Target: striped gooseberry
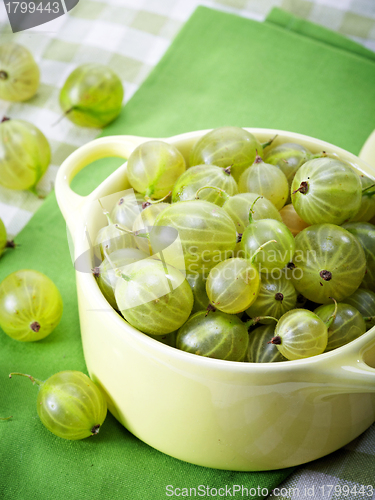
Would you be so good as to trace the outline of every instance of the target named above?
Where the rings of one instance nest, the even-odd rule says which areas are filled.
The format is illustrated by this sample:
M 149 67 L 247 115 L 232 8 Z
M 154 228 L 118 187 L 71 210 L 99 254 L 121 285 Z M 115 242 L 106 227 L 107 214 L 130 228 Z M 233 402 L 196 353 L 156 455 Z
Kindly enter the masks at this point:
M 286 204 L 289 193 L 289 187 L 287 179 L 284 173 L 279 169 L 273 165 L 264 162 L 261 157 L 257 155 L 253 165 L 247 168 L 241 175 L 238 185 L 240 193 L 250 192 L 253 193 L 257 193 L 272 202 L 278 211 Z
M 291 189 L 291 195 L 293 206 L 300 217 L 308 224 L 330 223 L 339 225 L 357 214 L 361 204 L 362 191 L 360 178 L 356 171 L 348 164 L 332 158 L 317 158 L 308 161 L 300 167 L 294 178 Z
M 357 309 L 349 304 L 339 303 L 337 306 L 337 311 L 334 319 L 328 329 L 328 342 L 325 351 L 330 351 L 348 343 L 362 335 L 366 330 L 365 320 Z M 322 321 L 327 322 L 334 312 L 335 306 L 333 303 L 320 306 L 313 312 L 322 319 Z
M 176 347 L 181 350 L 205 357 L 233 361 L 243 361 L 247 352 L 249 339 L 248 334 L 248 327 L 237 316 L 223 313 L 219 311 L 207 315 L 205 311 L 199 311 L 190 317 L 186 323 L 179 329 L 176 341 Z
M 270 343 L 275 334 L 275 323 L 273 320 L 272 324 L 261 326 L 252 331 L 249 335 L 249 343 L 247 355 L 247 361 L 254 363 L 264 363 L 286 361 L 286 358 L 280 353 L 275 344 Z
M 192 149 L 190 157 L 190 165 L 193 166 L 203 164 L 215 165 L 222 168 L 226 168 L 231 165 L 231 172 L 235 180 L 238 181 L 243 171 L 248 167 L 253 164 L 257 151 L 261 156 L 263 153 L 263 146 L 266 147 L 269 143 L 262 145 L 254 135 L 247 131 L 239 127 L 230 126 L 232 127 L 223 127 L 212 130 L 198 140 Z
M 159 199 L 166 196 L 171 192 L 176 181 L 186 170 L 186 166 L 184 158 L 178 149 L 172 145 L 162 141 L 152 140 L 139 145 L 130 155 L 127 164 L 127 169 L 128 179 L 132 187 L 141 194 L 154 199 Z
M 360 286 L 363 288 L 367 288 L 374 292 L 375 292 L 375 225 L 364 222 L 351 222 L 341 225 L 344 228 L 357 238 L 361 245 L 364 251 L 366 259 L 366 272 L 363 280 Z
M 8 275 L 0 284 L 0 326 L 9 337 L 25 342 L 30 342 L 42 339 L 49 335 L 59 323 L 62 315 L 63 307 L 62 299 L 59 291 L 51 279 L 39 271 L 27 270 L 19 270 Z
M 261 316 L 270 316 L 278 319 L 290 310 L 296 308 L 297 298 L 297 293 L 291 281 L 286 276 L 282 275 L 278 278 L 274 278 L 270 276 L 262 276 L 258 295 L 253 303 L 246 311 L 249 317 L 253 318 Z M 264 320 L 260 323 L 269 323 L 273 320 Z
M 333 224 L 316 224 L 304 229 L 296 236 L 295 241 L 296 248 L 294 257 L 288 265 L 291 269 L 291 276 L 292 282 L 298 292 L 308 299 L 319 304 L 329 303 L 332 297 L 341 302 L 355 292 L 360 285 L 364 277 L 366 268 L 366 261 L 365 254 L 357 238 L 344 228 Z
M 231 167 L 221 168 L 214 165 L 208 165 L 204 164 L 194 166 L 190 168 L 179 177 L 172 190 L 172 202 L 175 203 L 180 201 L 195 200 L 197 193 L 199 189 L 199 199 L 211 202 L 220 206 L 224 204 L 227 197 L 238 194 L 238 186 L 231 174 Z M 211 189 L 200 190 L 204 187 L 215 187 L 225 191 L 228 196 L 224 197 L 219 190 Z
M 46 428 L 55 435 L 68 440 L 79 440 L 97 434 L 106 417 L 107 411 L 107 404 L 103 394 L 99 388 L 87 375 L 78 371 L 69 370 L 56 373 L 43 382 L 29 375 L 20 373 L 10 373 L 10 378 L 14 375 L 19 375 L 27 377 L 35 384 L 39 385 L 39 390 L 37 398 L 37 412 L 41 421 Z
M 194 300 L 192 291 L 183 274 L 178 270 L 162 261 L 148 258 L 138 261 L 132 265 L 123 273 L 119 270 L 118 274 L 121 279 L 116 280 L 115 297 L 118 308 L 126 321 L 136 328 L 145 333 L 155 335 L 162 335 L 177 330 L 188 318 L 192 309 Z

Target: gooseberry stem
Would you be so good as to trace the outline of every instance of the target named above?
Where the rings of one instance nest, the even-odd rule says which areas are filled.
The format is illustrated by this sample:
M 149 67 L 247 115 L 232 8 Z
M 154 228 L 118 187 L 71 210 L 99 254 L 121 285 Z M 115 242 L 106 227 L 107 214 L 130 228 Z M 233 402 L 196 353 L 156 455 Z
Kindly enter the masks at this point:
M 363 317 L 364 321 L 367 322 L 371 321 L 375 319 L 375 316 L 370 316 L 368 317 Z
M 261 144 L 262 146 L 262 148 L 266 148 L 266 147 L 270 146 L 277 137 L 278 134 L 277 134 L 272 138 L 270 139 L 266 142 Z
M 251 326 L 252 326 L 260 321 L 264 320 L 265 319 L 270 319 L 275 321 L 277 322 L 279 321 L 275 318 L 270 316 L 262 316 L 260 317 L 256 317 L 249 320 L 245 322 L 246 327 L 248 328 Z
M 335 308 L 332 314 L 328 319 L 326 322 L 327 328 L 328 329 L 330 328 L 332 324 L 336 317 L 338 305 L 336 300 L 334 298 L 330 297 L 329 298 L 333 300 L 335 304 Z
M 100 198 L 98 201 L 102 209 L 103 213 L 106 217 L 108 222 L 108 225 L 112 225 L 113 223 L 113 222 L 108 211 L 108 210 L 105 209 L 102 204 L 100 200 Z
M 368 191 L 371 189 L 375 187 L 375 184 L 373 184 L 371 185 L 366 188 L 362 190 L 362 196 L 371 196 L 375 194 L 375 190 L 373 191 Z
M 252 265 L 254 261 L 259 252 L 263 250 L 264 248 L 264 247 L 273 242 L 276 243 L 278 242 L 275 240 L 270 240 L 260 246 L 255 252 L 253 256 L 250 260 L 250 261 Z
M 259 197 L 255 199 L 255 200 L 252 204 L 249 211 L 249 222 L 250 224 L 254 222 L 253 216 L 254 212 L 253 208 L 254 208 L 255 203 L 261 198 L 263 198 L 263 196 L 259 196 Z
M 115 273 L 117 277 L 120 277 L 126 281 L 131 281 L 131 279 L 127 276 L 122 273 L 120 269 L 115 267 L 106 249 L 108 247 L 106 246 L 103 250 L 104 255 L 105 257 L 108 261 Z
M 308 157 L 310 159 L 308 160 L 313 159 L 326 157 L 328 156 L 326 152 L 324 151 L 321 152 L 316 154 L 314 154 Z
M 149 196 L 145 196 L 146 201 L 142 203 L 142 209 L 145 209 L 147 206 L 157 204 L 164 201 L 169 196 L 171 195 L 171 191 L 168 193 L 162 198 L 161 198 L 157 200 L 152 200 Z
M 219 196 L 224 197 L 226 202 L 230 197 L 224 190 L 215 186 L 204 186 L 197 190 L 196 194 L 195 195 L 195 199 L 199 199 L 199 197 L 198 195 L 202 190 L 207 189 L 212 189 L 216 190 L 219 194 Z
M 258 154 L 258 150 L 256 148 L 256 158 L 255 156 L 254 164 L 262 163 L 263 161 L 262 157 Z
M 18 372 L 13 372 L 9 374 L 9 378 L 12 378 L 13 375 L 17 375 L 26 377 L 30 379 L 35 386 L 35 383 L 40 386 L 43 384 L 43 381 L 42 381 L 31 376 L 32 375 L 25 374 Z
M 14 417 L 12 416 L 8 416 L 10 417 L 0 418 L 0 420 L 5 420 L 3 421 L 8 420 Z

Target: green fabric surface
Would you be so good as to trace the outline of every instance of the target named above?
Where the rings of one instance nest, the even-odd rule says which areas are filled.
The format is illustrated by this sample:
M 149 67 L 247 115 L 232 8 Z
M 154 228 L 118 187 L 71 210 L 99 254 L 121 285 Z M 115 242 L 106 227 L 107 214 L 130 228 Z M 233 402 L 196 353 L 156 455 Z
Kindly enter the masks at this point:
M 372 51 L 350 39 L 343 36 L 324 27 L 298 17 L 291 13 L 275 7 L 271 11 L 267 17 L 266 22 L 275 24 L 286 29 L 311 38 L 342 49 L 375 61 L 375 52 Z
M 200 7 L 186 24 L 162 60 L 126 106 L 118 119 L 104 131 L 103 135 L 128 134 L 161 137 L 188 131 L 226 125 L 266 127 L 295 131 L 324 139 L 357 153 L 372 130 L 375 113 L 375 64 L 361 56 L 285 29 L 272 23 L 260 23 Z M 11 370 L 29 373 L 40 379 L 45 379 L 56 372 L 69 369 L 86 371 L 81 345 L 73 270 L 67 245 L 65 224 L 56 204 L 55 197 L 51 195 L 17 238 L 18 249 L 4 253 L 0 263 L 0 280 L 16 269 L 31 268 L 44 272 L 55 282 L 63 295 L 64 311 L 61 323 L 49 337 L 37 343 L 23 344 L 0 334 L 0 416 L 14 415 L 10 421 L 0 421 L 0 498 L 5 500 L 110 499 L 166 499 L 166 485 L 191 488 L 203 485 L 217 488 L 238 484 L 247 488 L 259 486 L 270 490 L 289 474 L 292 470 L 252 473 L 218 471 L 190 465 L 157 452 L 128 433 L 112 416 L 108 416 L 98 436 L 78 442 L 65 441 L 52 435 L 43 427 L 36 413 L 37 388 L 24 378 L 7 379 Z M 117 163 L 112 161 L 100 161 L 92 168 L 85 169 L 74 184 L 80 192 L 88 192 L 112 171 Z M 238 493 L 235 498 L 247 498 Z M 257 495 L 249 498 L 263 498 Z

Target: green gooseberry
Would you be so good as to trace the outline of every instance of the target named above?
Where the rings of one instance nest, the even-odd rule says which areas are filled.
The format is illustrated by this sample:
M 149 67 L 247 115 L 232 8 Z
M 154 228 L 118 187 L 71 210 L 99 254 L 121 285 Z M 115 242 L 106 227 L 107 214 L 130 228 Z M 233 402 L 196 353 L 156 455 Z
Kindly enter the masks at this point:
M 292 183 L 291 192 L 292 203 L 299 216 L 308 224 L 316 224 L 329 223 L 339 225 L 355 216 L 361 205 L 362 190 L 360 178 L 356 171 L 349 164 L 330 158 L 316 158 L 304 163 L 297 172 Z
M 270 276 L 262 276 L 260 284 L 259 292 L 256 299 L 250 307 L 246 311 L 249 317 L 253 318 L 261 316 L 270 316 L 278 319 L 290 310 L 294 309 L 296 307 L 297 299 L 297 293 L 291 281 L 284 275 L 280 275 L 277 279 Z M 271 320 L 264 320 L 259 322 L 267 324 L 271 322 Z
M 254 135 L 247 131 L 239 127 L 229 126 L 231 127 L 223 127 L 212 130 L 199 139 L 194 146 L 191 152 L 190 161 L 191 166 L 199 165 L 204 163 L 224 168 L 231 166 L 231 173 L 237 183 L 241 175 L 246 168 L 253 164 L 257 151 L 261 156 L 263 153 L 263 146 L 269 145 L 269 143 L 262 145 Z
M 293 259 L 288 265 L 292 282 L 298 292 L 308 299 L 319 304 L 329 303 L 332 297 L 341 302 L 355 292 L 360 285 L 365 275 L 366 267 L 366 261 L 365 254 L 360 243 L 357 238 L 344 228 L 333 224 L 317 224 L 308 227 L 301 231 L 295 238 L 295 253 Z
M 220 206 L 224 204 L 226 198 L 222 196 L 220 191 L 215 189 L 200 189 L 206 187 L 215 187 L 226 192 L 227 197 L 238 193 L 238 186 L 231 174 L 231 167 L 221 168 L 214 165 L 208 165 L 204 164 L 194 166 L 190 168 L 179 177 L 173 188 L 172 195 L 172 202 L 175 203 L 181 201 L 194 200 L 198 195 L 197 191 L 199 191 L 199 199 L 211 202 Z
M 366 330 L 366 324 L 360 312 L 354 307 L 348 304 L 340 303 L 337 306 L 337 311 L 334 319 L 328 329 L 328 342 L 325 351 L 330 351 L 348 343 L 362 335 Z M 328 304 L 320 306 L 313 312 L 323 320 L 326 323 L 330 318 L 334 312 L 335 308 L 335 304 Z
M 247 361 L 254 363 L 264 363 L 286 361 L 286 359 L 279 351 L 276 345 L 271 343 L 272 338 L 275 336 L 275 324 L 273 321 L 272 324 L 265 325 L 257 328 L 249 334 L 249 343 L 247 355 Z
M 95 63 L 80 65 L 69 75 L 62 88 L 60 94 L 60 105 L 66 117 L 71 121 L 77 125 L 85 127 L 102 128 L 114 120 L 119 114 L 121 110 L 124 95 L 124 91 L 122 83 L 118 76 L 107 66 Z
M 367 288 L 374 292 L 375 292 L 375 225 L 364 222 L 349 222 L 342 225 L 343 229 L 344 228 L 357 238 L 361 245 L 364 251 L 366 259 L 366 273 L 360 286 L 363 288 Z
M 224 203 L 223 208 L 232 219 L 236 227 L 237 233 L 242 235 L 245 229 L 250 223 L 249 218 L 250 210 L 252 210 L 252 216 L 253 220 L 268 219 L 275 219 L 282 223 L 282 218 L 279 212 L 273 204 L 267 199 L 263 197 L 259 198 L 259 195 L 255 193 L 241 193 L 228 197 Z M 255 200 L 259 201 L 254 205 Z
M 261 157 L 257 155 L 253 165 L 247 168 L 240 177 L 238 185 L 240 193 L 247 193 L 245 192 L 257 193 L 272 202 L 279 211 L 287 202 L 289 194 L 289 187 L 287 179 L 284 173 L 279 169 L 273 165 L 264 162 Z
M 159 260 L 148 258 L 136 262 L 126 269 L 126 274 L 118 270 L 118 275 L 122 278 L 117 280 L 115 291 L 117 306 L 126 321 L 139 330 L 145 333 L 155 335 L 163 335 L 176 330 L 182 326 L 190 315 L 194 301 L 193 294 L 189 285 L 181 271 Z
M 45 381 L 41 381 L 29 375 L 21 373 L 10 373 L 10 378 L 14 375 L 19 375 L 27 377 L 35 384 L 39 385 L 39 391 L 37 399 L 37 411 L 40 419 L 45 427 L 54 434 L 59 437 L 70 440 L 78 440 L 98 434 L 107 414 L 107 404 L 104 395 L 96 384 L 86 375 L 78 371 L 69 370 L 54 374 Z
M 240 320 L 237 316 L 223 313 L 219 311 L 208 314 L 204 311 L 199 311 L 190 317 L 186 323 L 179 329 L 176 341 L 176 347 L 181 350 L 205 357 L 233 361 L 244 361 L 247 352 L 249 339 L 247 325 Z
M 134 190 L 144 195 L 153 199 L 159 199 L 167 196 L 172 190 L 174 185 L 179 177 L 185 172 L 186 168 L 185 159 L 177 148 L 172 145 L 162 141 L 152 140 L 139 145 L 130 155 L 127 164 L 127 169 L 128 179 Z
M 355 307 L 361 314 L 365 321 L 367 330 L 368 330 L 375 326 L 375 293 L 367 289 L 358 288 L 353 294 L 345 299 L 345 303 L 349 304 Z

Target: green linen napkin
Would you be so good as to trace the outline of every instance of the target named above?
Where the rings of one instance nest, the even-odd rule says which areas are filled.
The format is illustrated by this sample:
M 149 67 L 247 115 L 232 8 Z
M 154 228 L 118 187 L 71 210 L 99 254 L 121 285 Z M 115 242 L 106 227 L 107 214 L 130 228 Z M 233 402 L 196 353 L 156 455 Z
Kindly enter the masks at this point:
M 269 23 L 260 23 L 200 7 L 185 25 L 162 60 L 126 106 L 118 119 L 102 135 L 127 134 L 161 137 L 188 131 L 226 125 L 268 127 L 296 131 L 327 140 L 356 153 L 373 129 L 375 64 L 362 56 Z M 69 369 L 86 371 L 81 346 L 73 270 L 67 246 L 65 224 L 52 194 L 17 238 L 18 248 L 5 254 L 0 261 L 0 280 L 16 269 L 31 268 L 46 273 L 56 284 L 62 293 L 65 308 L 61 323 L 51 335 L 38 343 L 24 344 L 0 334 L 0 417 L 14 416 L 12 420 L 0 422 L 0 498 L 7 500 L 111 499 L 150 500 L 168 498 L 166 487 L 181 488 L 231 488 L 235 485 L 271 490 L 290 473 L 292 469 L 257 473 L 225 472 L 190 465 L 157 452 L 134 437 L 109 414 L 98 436 L 78 442 L 65 441 L 52 435 L 42 425 L 36 413 L 36 389 L 27 378 L 7 379 L 10 371 L 23 371 L 43 380 L 56 372 Z M 112 171 L 118 162 L 106 159 L 81 172 L 74 185 L 80 193 L 87 193 Z M 264 498 L 262 493 L 247 496 L 245 490 L 236 493 L 235 498 Z M 222 498 L 218 493 L 211 498 Z

